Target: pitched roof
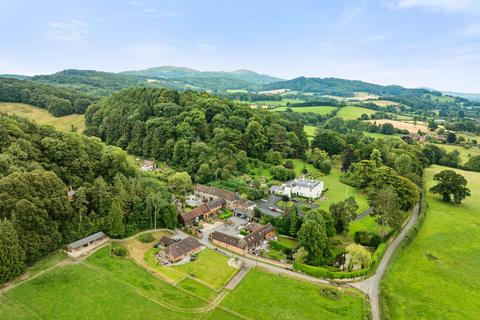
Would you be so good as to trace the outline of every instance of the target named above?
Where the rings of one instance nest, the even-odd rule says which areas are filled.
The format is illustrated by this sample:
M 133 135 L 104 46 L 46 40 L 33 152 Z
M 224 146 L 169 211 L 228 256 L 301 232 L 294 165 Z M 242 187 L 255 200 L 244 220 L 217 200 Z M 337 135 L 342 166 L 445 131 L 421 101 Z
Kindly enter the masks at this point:
M 305 188 L 312 189 L 316 187 L 318 185 L 322 183 L 321 181 L 309 179 L 305 179 L 301 178 L 303 179 L 296 179 L 292 181 L 287 182 L 287 185 L 293 186 L 297 186 Z
M 267 234 L 273 231 L 273 227 L 269 222 L 268 224 L 259 229 L 256 230 L 245 237 L 244 239 L 248 247 L 255 244 L 264 239 Z
M 175 241 L 175 240 L 167 236 L 163 236 L 160 240 L 159 242 L 162 246 L 166 247 L 176 242 Z
M 252 206 L 254 206 L 256 205 L 255 202 L 248 200 L 239 199 L 234 201 L 234 204 L 240 208 L 246 209 Z
M 208 186 L 199 184 L 195 185 L 195 189 L 199 192 L 210 194 L 231 201 L 237 200 L 239 197 L 236 193 L 226 190 Z
M 211 210 L 222 207 L 225 205 L 225 199 L 221 198 L 216 198 L 218 199 L 214 199 L 206 203 L 207 207 Z
M 182 256 L 196 249 L 201 247 L 201 244 L 195 239 L 191 237 L 188 237 L 172 244 L 166 247 L 165 252 L 166 255 L 174 259 Z
M 196 218 L 201 216 L 209 211 L 209 210 L 206 204 L 202 204 L 201 206 L 195 208 L 188 212 L 181 214 L 181 217 L 184 222 L 185 223 L 186 223 L 195 219 Z
M 106 236 L 102 231 L 96 233 L 83 238 L 71 243 L 66 246 L 69 249 L 76 249 L 85 245 L 93 241 L 99 240 L 100 239 Z
M 215 231 L 214 231 L 211 235 L 212 240 L 216 240 L 229 245 L 243 249 L 244 249 L 246 245 L 244 241 L 242 241 L 243 239 L 238 238 L 221 232 Z

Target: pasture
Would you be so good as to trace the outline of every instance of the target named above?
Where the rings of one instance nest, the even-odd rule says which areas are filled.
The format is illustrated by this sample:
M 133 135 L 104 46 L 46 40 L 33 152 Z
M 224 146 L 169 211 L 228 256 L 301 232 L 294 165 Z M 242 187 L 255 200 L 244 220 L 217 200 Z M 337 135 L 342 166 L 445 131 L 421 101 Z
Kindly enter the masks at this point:
M 395 139 L 400 140 L 401 138 L 402 137 L 398 134 L 388 135 L 380 133 L 364 131 L 363 133 L 365 136 L 377 139 Z
M 290 107 L 291 110 L 295 112 L 305 113 L 309 112 L 322 115 L 326 115 L 337 109 L 336 107 L 328 106 L 309 106 L 307 107 Z M 281 107 L 273 109 L 270 111 L 277 111 L 277 112 L 281 111 L 285 111 L 288 107 Z
M 78 132 L 83 132 L 85 128 L 84 117 L 85 116 L 76 114 L 60 117 L 56 117 L 51 114 L 45 109 L 22 103 L 18 103 L 0 102 L 0 111 L 11 115 L 15 115 L 27 118 L 42 125 L 51 125 L 61 131 L 67 132 L 71 131 L 72 125 L 77 128 Z
M 304 125 L 304 131 L 307 136 L 307 137 L 309 140 L 309 141 L 313 140 L 313 138 L 315 135 L 317 127 L 314 126 Z
M 368 305 L 363 295 L 353 290 L 345 288 L 340 289 L 304 282 L 287 277 L 273 274 L 258 270 L 251 270 L 236 289 L 224 299 L 221 305 L 229 309 L 242 314 L 252 319 L 261 319 L 265 320 L 274 319 L 364 319 L 364 315 L 367 311 Z
M 380 107 L 394 106 L 398 106 L 399 104 L 399 103 L 387 100 L 369 100 L 364 102 L 372 103 Z
M 362 114 L 366 114 L 370 116 L 372 114 L 376 112 L 376 111 L 370 109 L 359 107 L 352 106 L 349 106 L 345 107 L 341 107 L 336 116 L 344 119 L 345 120 L 354 120 L 360 118 Z
M 448 152 L 452 152 L 450 151 L 458 150 L 460 153 L 460 157 L 462 165 L 463 164 L 468 161 L 469 158 L 475 156 L 479 156 L 480 154 L 480 148 L 477 148 L 473 147 L 468 149 L 462 146 L 457 145 L 439 144 L 438 145 L 436 145 L 442 148 L 443 148 Z
M 441 201 L 439 197 L 431 193 L 427 190 L 435 184 L 431 177 L 436 173 L 449 168 L 438 166 L 433 166 L 426 169 L 426 184 L 427 188 L 426 197 L 428 208 L 426 217 L 422 227 L 411 244 L 397 256 L 382 282 L 382 291 L 385 298 L 383 306 L 384 319 L 476 319 L 480 313 L 480 247 L 480 236 L 478 230 L 480 223 L 480 204 L 478 200 L 480 196 L 480 173 L 459 170 L 455 170 L 467 179 L 472 195 L 459 205 Z

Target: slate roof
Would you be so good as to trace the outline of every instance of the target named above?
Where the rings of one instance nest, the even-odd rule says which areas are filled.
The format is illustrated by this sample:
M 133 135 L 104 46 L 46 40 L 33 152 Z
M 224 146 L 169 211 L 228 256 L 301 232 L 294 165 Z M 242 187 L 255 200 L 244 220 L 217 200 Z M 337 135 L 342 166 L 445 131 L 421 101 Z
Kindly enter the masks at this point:
M 268 224 L 257 230 L 244 237 L 244 239 L 246 243 L 249 248 L 253 245 L 263 240 L 267 234 L 273 231 L 273 227 L 269 222 Z
M 195 189 L 199 192 L 200 192 L 213 195 L 227 200 L 232 201 L 239 199 L 239 197 L 236 193 L 226 190 L 208 186 L 199 184 L 198 183 L 195 187 Z
M 165 252 L 166 255 L 171 258 L 176 259 L 192 251 L 201 247 L 202 246 L 199 241 L 191 237 L 188 237 L 172 244 L 166 247 Z
M 159 244 L 160 244 L 164 247 L 166 247 L 176 242 L 175 241 L 175 240 L 167 236 L 164 236 L 160 239 Z
M 182 219 L 184 223 L 188 223 L 196 218 L 201 216 L 210 211 L 221 208 L 225 205 L 225 200 L 222 198 L 217 198 L 199 206 L 199 207 L 195 208 L 188 212 L 181 215 Z
M 71 243 L 66 246 L 69 249 L 76 249 L 92 242 L 107 236 L 101 231 L 83 238 Z
M 287 185 L 293 186 L 297 186 L 305 188 L 312 189 L 318 185 L 321 184 L 321 181 L 308 179 L 295 179 L 295 180 L 287 182 Z
M 244 241 L 242 241 L 243 239 L 238 238 L 221 232 L 215 231 L 211 234 L 211 236 L 212 240 L 216 240 L 229 245 L 239 248 L 244 249 L 246 245 Z

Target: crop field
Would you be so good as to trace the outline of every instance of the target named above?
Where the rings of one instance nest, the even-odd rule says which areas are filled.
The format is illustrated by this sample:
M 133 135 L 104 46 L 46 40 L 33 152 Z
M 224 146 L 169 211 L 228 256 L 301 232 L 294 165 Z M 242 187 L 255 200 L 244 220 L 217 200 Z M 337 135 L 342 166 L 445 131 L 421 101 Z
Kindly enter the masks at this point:
M 275 319 L 293 319 L 297 320 L 304 319 L 364 319 L 364 315 L 367 311 L 363 295 L 349 289 L 332 289 L 336 293 L 330 297 L 328 287 L 300 281 L 294 279 L 257 270 L 252 270 L 242 281 L 235 291 L 225 298 L 221 305 L 240 313 L 252 319 L 260 319 L 264 320 Z
M 417 133 L 419 130 L 423 132 L 429 132 L 427 125 L 419 123 L 416 124 L 408 122 L 402 121 L 393 120 L 385 119 L 377 119 L 375 120 L 368 120 L 369 122 L 378 124 L 379 125 L 386 123 L 391 123 L 395 128 L 400 129 L 405 129 L 412 133 Z
M 337 114 L 337 117 L 341 117 L 345 120 L 354 120 L 360 118 L 362 114 L 365 114 L 370 115 L 374 113 L 375 113 L 375 111 L 370 109 L 360 107 L 348 106 L 340 109 Z
M 399 103 L 387 100 L 367 100 L 369 101 L 364 101 L 367 102 L 372 103 L 380 107 L 395 106 L 399 105 Z
M 334 110 L 338 108 L 330 106 L 329 106 L 310 106 L 306 107 L 291 107 L 289 108 L 295 112 L 305 113 L 309 112 L 317 114 L 324 115 L 328 114 Z M 286 107 L 281 107 L 273 109 L 270 111 L 284 111 L 288 108 Z
M 439 197 L 427 191 L 426 198 L 428 205 L 427 215 L 423 225 L 413 242 L 398 255 L 382 282 L 382 291 L 386 302 L 382 307 L 386 319 L 477 319 L 480 312 L 480 237 L 478 230 L 480 223 L 480 205 L 478 201 L 480 194 L 480 173 L 455 170 L 467 179 L 472 196 L 466 199 L 459 205 L 441 201 Z M 434 185 L 432 178 L 435 173 L 449 168 L 438 166 L 433 166 L 426 169 L 427 189 Z
M 67 132 L 71 130 L 72 125 L 77 128 L 78 132 L 82 132 L 85 128 L 84 120 L 84 116 L 76 114 L 60 117 L 56 117 L 52 115 L 45 109 L 26 104 L 20 103 L 16 103 L 0 102 L 0 112 L 16 115 L 27 118 L 36 122 L 43 125 L 52 125 L 57 129 L 61 131 Z

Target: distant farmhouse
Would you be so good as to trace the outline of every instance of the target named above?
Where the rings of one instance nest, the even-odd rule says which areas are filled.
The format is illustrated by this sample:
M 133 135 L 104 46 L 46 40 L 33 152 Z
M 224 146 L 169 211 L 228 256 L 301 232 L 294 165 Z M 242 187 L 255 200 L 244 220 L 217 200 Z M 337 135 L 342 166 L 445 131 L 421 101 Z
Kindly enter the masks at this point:
M 291 197 L 295 196 L 299 196 L 311 199 L 317 199 L 321 197 L 324 187 L 324 183 L 321 181 L 301 178 L 286 182 L 286 183 L 280 186 L 273 186 L 270 188 L 270 192 L 277 195 Z
M 156 165 L 155 165 L 154 161 L 150 160 L 144 160 L 141 167 L 140 166 L 141 171 L 146 171 L 144 172 L 152 171 L 156 169 Z
M 247 215 L 245 216 L 253 215 L 253 210 L 256 205 L 254 202 L 241 199 L 236 193 L 222 189 L 199 184 L 196 184 L 194 191 L 194 196 L 195 196 L 202 200 L 202 204 L 188 212 L 181 214 L 180 217 L 181 222 L 185 225 L 190 225 L 194 223 L 207 218 L 218 213 L 225 208 L 237 212 L 236 215 Z
M 73 258 L 77 258 L 88 253 L 92 250 L 101 245 L 107 242 L 110 239 L 101 231 L 94 234 L 88 236 L 71 243 L 66 246 L 64 251 L 68 254 L 67 255 Z
M 210 234 L 210 238 L 215 245 L 222 247 L 238 254 L 245 254 L 250 252 L 262 243 L 266 239 L 268 240 L 274 237 L 275 234 L 273 226 L 270 223 L 266 225 L 253 224 L 248 230 L 252 230 L 250 234 L 242 238 L 216 231 Z

